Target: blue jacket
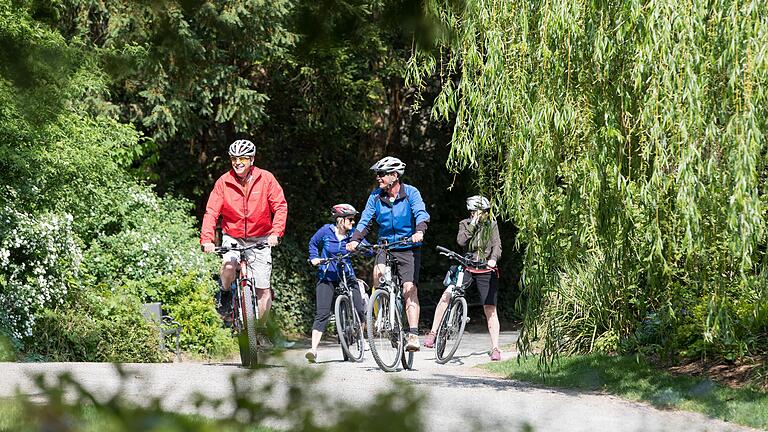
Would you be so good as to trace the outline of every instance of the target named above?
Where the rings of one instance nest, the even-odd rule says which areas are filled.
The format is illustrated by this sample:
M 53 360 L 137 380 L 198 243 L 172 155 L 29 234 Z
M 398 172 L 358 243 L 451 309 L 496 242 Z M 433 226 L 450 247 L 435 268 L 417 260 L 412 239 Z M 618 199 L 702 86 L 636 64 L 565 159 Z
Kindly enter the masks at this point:
M 426 210 L 425 205 L 418 189 L 413 186 L 401 183 L 401 188 L 394 202 L 390 202 L 385 192 L 379 188 L 375 189 L 369 196 L 366 206 L 350 240 L 358 241 L 367 236 L 371 230 L 373 220 L 379 225 L 379 241 L 395 242 L 411 236 L 417 231 L 426 231 L 430 216 Z M 410 246 L 399 246 L 394 249 L 404 250 L 419 246 L 421 243 Z
M 309 242 L 309 256 L 310 260 L 316 258 L 325 258 L 346 253 L 346 244 L 351 240 L 349 235 L 341 240 L 337 238 L 333 224 L 325 224 L 313 236 Z M 318 281 L 336 282 L 341 280 L 341 276 L 336 262 L 319 265 L 317 275 Z M 348 280 L 353 280 L 355 276 L 351 261 L 348 257 L 345 261 L 346 276 Z

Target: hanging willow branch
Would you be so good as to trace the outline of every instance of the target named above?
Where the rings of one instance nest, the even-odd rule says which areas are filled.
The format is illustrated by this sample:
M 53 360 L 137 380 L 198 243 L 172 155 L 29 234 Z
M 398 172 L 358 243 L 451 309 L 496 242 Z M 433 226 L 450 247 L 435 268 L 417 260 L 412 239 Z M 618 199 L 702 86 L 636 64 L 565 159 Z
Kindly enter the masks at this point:
M 537 339 L 545 360 L 564 352 L 615 351 L 629 342 L 644 343 L 640 333 L 655 325 L 656 338 L 672 341 L 685 323 L 695 326 L 698 337 L 709 343 L 732 344 L 749 351 L 760 344 L 748 332 L 761 331 L 763 344 L 768 338 L 768 324 L 760 298 L 765 298 L 766 209 L 765 205 L 768 50 L 768 3 L 763 1 L 693 0 L 599 1 L 547 0 L 537 2 L 506 0 L 468 0 L 463 3 L 430 0 L 425 9 L 454 33 L 434 52 L 415 51 L 409 66 L 410 80 L 418 85 L 423 77 L 443 71 L 443 87 L 432 112 L 437 119 L 456 117 L 449 166 L 453 170 L 473 170 L 482 189 L 494 192 L 494 209 L 519 227 L 519 241 L 525 245 L 525 269 L 521 284 L 524 327 L 519 344 L 523 352 L 531 352 Z M 742 327 L 742 337 L 730 329 L 737 320 Z

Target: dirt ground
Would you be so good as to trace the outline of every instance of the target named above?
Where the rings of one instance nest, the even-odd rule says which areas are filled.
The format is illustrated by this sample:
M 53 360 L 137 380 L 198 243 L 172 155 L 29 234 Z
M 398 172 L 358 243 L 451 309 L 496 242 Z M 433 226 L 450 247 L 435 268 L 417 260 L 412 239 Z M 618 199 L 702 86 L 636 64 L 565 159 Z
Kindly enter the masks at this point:
M 731 364 L 723 364 L 722 362 L 711 360 L 699 360 L 691 361 L 677 366 L 667 367 L 671 373 L 679 375 L 689 375 L 707 377 L 715 381 L 733 388 L 740 388 L 748 385 L 752 385 L 763 390 L 768 390 L 768 357 L 763 356 L 761 357 L 751 357 L 740 360 Z

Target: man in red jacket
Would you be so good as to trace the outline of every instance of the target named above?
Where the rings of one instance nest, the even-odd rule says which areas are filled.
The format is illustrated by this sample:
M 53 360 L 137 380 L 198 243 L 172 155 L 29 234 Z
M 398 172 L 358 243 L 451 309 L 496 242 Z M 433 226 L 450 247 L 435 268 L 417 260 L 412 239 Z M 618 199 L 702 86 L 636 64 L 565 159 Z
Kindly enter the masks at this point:
M 284 233 L 287 216 L 287 204 L 281 187 L 271 172 L 252 166 L 255 153 L 255 145 L 249 140 L 237 140 L 230 145 L 229 152 L 232 168 L 218 179 L 210 195 L 203 220 L 200 242 L 205 253 L 214 252 L 214 229 L 220 215 L 222 219 L 222 246 L 229 246 L 235 244 L 242 247 L 266 240 L 270 248 L 248 250 L 249 273 L 254 278 L 260 317 L 265 318 L 271 307 L 272 297 L 270 279 L 272 266 L 271 247 L 276 246 Z M 234 277 L 240 255 L 236 252 L 231 252 L 224 255 L 221 271 L 222 289 L 229 290 Z

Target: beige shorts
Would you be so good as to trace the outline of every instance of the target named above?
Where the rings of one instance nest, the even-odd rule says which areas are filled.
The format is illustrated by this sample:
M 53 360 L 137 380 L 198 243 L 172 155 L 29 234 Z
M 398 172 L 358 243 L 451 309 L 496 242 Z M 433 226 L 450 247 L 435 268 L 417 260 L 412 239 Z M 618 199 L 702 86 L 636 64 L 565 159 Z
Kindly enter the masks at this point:
M 262 249 L 251 249 L 245 252 L 248 265 L 248 276 L 253 279 L 255 288 L 260 289 L 269 289 L 271 286 L 270 282 L 272 266 L 271 251 L 270 246 Z M 265 241 L 266 237 L 255 237 L 243 239 L 233 238 L 223 233 L 221 246 L 226 247 L 231 247 L 234 242 L 239 247 L 243 247 L 251 245 L 258 241 Z M 230 251 L 223 255 L 223 263 L 232 262 L 238 264 L 240 257 L 240 252 L 236 251 Z

